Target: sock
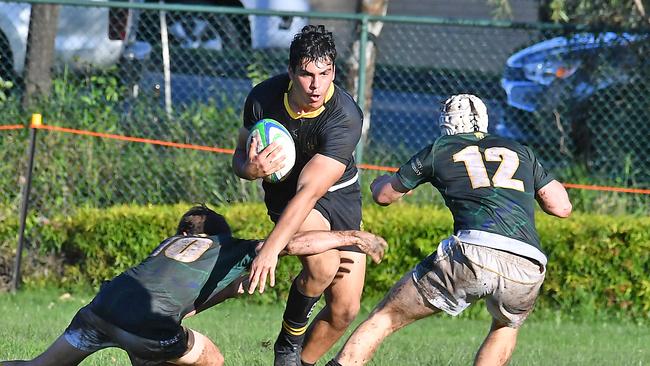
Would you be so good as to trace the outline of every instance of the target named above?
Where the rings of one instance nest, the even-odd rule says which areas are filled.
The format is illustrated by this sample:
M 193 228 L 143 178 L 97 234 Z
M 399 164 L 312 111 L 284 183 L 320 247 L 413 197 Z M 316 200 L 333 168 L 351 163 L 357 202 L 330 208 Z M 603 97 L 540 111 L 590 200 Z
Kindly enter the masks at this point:
M 301 360 L 301 362 L 302 366 L 313 366 L 316 364 L 312 363 L 308 363 L 304 361 Z
M 329 361 L 325 366 L 343 366 L 340 363 L 333 359 Z
M 296 279 L 292 284 L 283 317 L 282 328 L 278 337 L 276 344 L 284 346 L 301 346 L 304 338 L 310 316 L 314 306 L 320 298 L 320 295 L 316 297 L 309 297 L 302 294 L 298 289 Z

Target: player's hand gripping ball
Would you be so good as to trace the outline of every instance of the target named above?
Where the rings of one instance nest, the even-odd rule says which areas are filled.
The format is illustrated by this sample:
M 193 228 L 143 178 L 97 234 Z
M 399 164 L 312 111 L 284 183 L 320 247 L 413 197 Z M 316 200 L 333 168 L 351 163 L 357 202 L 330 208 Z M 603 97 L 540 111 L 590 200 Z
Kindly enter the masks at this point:
M 247 141 L 247 150 L 250 146 L 253 136 L 258 135 L 257 153 L 259 153 L 270 144 L 276 141 L 282 146 L 282 152 L 285 156 L 284 167 L 277 171 L 263 178 L 266 181 L 270 183 L 276 183 L 285 179 L 291 171 L 295 163 L 296 154 L 294 142 L 288 130 L 280 123 L 269 118 L 258 121 L 252 128 Z

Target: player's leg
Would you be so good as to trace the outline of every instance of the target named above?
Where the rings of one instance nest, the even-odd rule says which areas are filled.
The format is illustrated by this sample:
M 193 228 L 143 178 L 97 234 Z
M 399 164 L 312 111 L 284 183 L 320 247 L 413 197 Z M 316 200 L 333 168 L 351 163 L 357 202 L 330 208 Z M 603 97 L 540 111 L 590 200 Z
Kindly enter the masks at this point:
M 545 275 L 545 269 L 543 265 L 530 259 L 490 248 L 484 248 L 473 246 L 466 246 L 466 254 L 470 261 L 478 264 L 485 270 L 498 275 L 494 291 L 486 297 L 487 308 L 493 318 L 489 333 L 479 349 L 474 360 L 474 365 L 506 365 L 509 361 L 515 348 L 519 328 L 532 311 Z
M 323 292 L 332 281 L 337 271 L 340 260 L 338 250 L 330 250 L 319 254 L 300 257 L 303 267 L 302 272 L 293 280 L 283 318 L 282 327 L 274 346 L 275 360 L 274 364 L 280 366 L 289 365 L 300 365 L 300 349 L 302 345 L 311 311 Z M 301 227 L 299 231 L 322 230 L 330 230 L 330 224 L 319 211 L 312 209 L 306 220 Z
M 397 283 L 393 287 L 380 303 L 376 307 L 370 315 L 353 333 L 337 356 L 327 365 L 362 365 L 369 361 L 379 346 L 386 337 L 414 321 L 441 311 L 428 303 L 415 286 L 410 271 Z
M 64 335 L 61 335 L 46 351 L 32 360 L 28 361 L 6 361 L 0 362 L 0 365 L 5 366 L 14 366 L 18 365 L 29 366 L 72 366 L 77 365 L 84 359 L 94 352 L 84 351 L 74 347 L 65 339 Z
M 495 319 L 492 323 L 490 330 L 486 338 L 482 344 L 474 360 L 474 365 L 481 366 L 502 365 L 506 365 L 509 361 L 516 344 L 516 341 L 518 333 L 518 328 L 512 328 L 501 322 Z
M 188 328 L 187 330 L 188 338 L 188 349 L 184 355 L 177 359 L 168 361 L 169 364 L 180 365 L 207 366 L 222 366 L 224 363 L 224 357 L 214 343 L 204 335 L 198 332 Z
M 339 248 L 339 259 L 335 266 L 337 273 L 331 284 L 326 291 L 326 305 L 307 331 L 307 343 L 303 345 L 303 364 L 308 365 L 318 360 L 339 339 L 356 316 L 360 307 L 360 300 L 365 278 L 365 268 L 366 262 L 365 255 L 356 247 L 351 246 Z M 360 230 L 362 216 L 361 207 L 361 195 L 359 186 L 354 184 L 332 192 L 329 192 L 318 201 L 314 208 L 327 218 L 332 230 Z
M 302 359 L 305 364 L 313 364 L 325 354 L 343 334 L 355 318 L 360 308 L 360 301 L 363 289 L 365 277 L 366 258 L 364 253 L 348 251 L 341 251 L 339 269 L 331 285 L 326 291 L 326 305 L 315 318 L 310 326 L 305 344 L 303 346 Z
M 90 310 L 87 306 L 80 309 L 73 318 L 63 334 L 44 352 L 31 361 L 22 361 L 17 363 L 5 362 L 4 365 L 25 365 L 40 366 L 61 365 L 68 366 L 77 365 L 84 359 L 91 354 L 101 349 L 108 347 L 115 346 L 115 343 L 110 340 L 99 324 L 95 323 Z

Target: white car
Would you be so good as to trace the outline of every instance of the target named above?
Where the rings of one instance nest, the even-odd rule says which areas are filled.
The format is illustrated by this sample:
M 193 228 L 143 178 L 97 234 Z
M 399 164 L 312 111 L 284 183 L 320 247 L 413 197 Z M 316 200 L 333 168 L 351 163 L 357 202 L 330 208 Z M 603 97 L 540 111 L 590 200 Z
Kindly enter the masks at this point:
M 167 12 L 167 24 L 170 43 L 188 49 L 228 50 L 238 48 L 264 49 L 269 48 L 288 48 L 294 35 L 300 31 L 308 22 L 306 18 L 296 17 L 266 16 L 253 15 L 247 16 L 197 12 Z M 170 0 L 166 2 L 172 4 L 237 7 L 249 9 L 306 12 L 310 9 L 308 0 Z M 137 37 L 153 44 L 160 42 L 159 14 L 155 11 L 147 10 L 141 12 Z M 142 0 L 130 0 L 134 2 L 142 2 Z M 152 0 L 144 0 L 144 2 L 155 2 Z
M 129 12 L 100 7 L 70 6 L 61 6 L 55 42 L 55 66 L 60 67 L 65 65 L 75 69 L 100 68 L 116 65 L 122 57 L 131 60 L 139 60 L 147 58 L 151 48 L 146 42 L 135 42 L 131 32 L 133 18 Z M 0 77 L 9 77 L 22 75 L 24 69 L 31 9 L 31 3 L 0 2 Z

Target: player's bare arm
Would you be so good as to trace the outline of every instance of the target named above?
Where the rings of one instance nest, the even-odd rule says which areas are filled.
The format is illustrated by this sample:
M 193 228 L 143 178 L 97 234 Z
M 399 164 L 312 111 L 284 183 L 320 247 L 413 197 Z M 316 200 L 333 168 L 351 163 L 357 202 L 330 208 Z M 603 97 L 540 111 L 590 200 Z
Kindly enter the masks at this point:
M 553 180 L 541 188 L 536 193 L 536 198 L 541 208 L 548 214 L 556 216 L 561 218 L 565 218 L 569 216 L 572 210 L 572 205 L 569 199 L 567 191 L 561 183 L 556 180 Z
M 222 302 L 227 299 L 237 297 L 244 293 L 243 288 L 247 286 L 248 275 L 242 275 L 227 286 L 222 290 L 217 293 L 213 296 L 209 298 L 203 303 L 197 306 L 195 310 L 187 314 L 183 319 L 190 317 L 216 305 Z
M 260 142 L 257 136 L 253 137 L 247 151 L 247 143 L 249 132 L 247 129 L 242 127 L 239 132 L 237 147 L 233 156 L 232 165 L 234 172 L 241 178 L 249 180 L 253 180 L 267 176 L 283 168 L 285 157 L 280 144 L 276 142 L 272 143 L 258 154 L 257 147 Z
M 378 205 L 386 206 L 400 199 L 405 194 L 410 191 L 402 185 L 396 175 L 389 175 L 385 174 L 376 178 L 371 184 L 370 188 L 371 188 L 373 199 Z
M 343 246 L 355 245 L 365 253 L 370 256 L 375 263 L 380 262 L 388 245 L 384 239 L 376 235 L 367 232 L 351 230 L 345 231 L 316 231 L 300 232 L 296 234 L 281 253 L 289 255 L 309 255 L 321 253 L 328 250 Z
M 260 294 L 264 291 L 267 277 L 272 288 L 275 284 L 275 279 L 274 275 L 279 253 L 298 230 L 316 203 L 341 176 L 345 170 L 345 165 L 333 159 L 317 153 L 304 167 L 298 180 L 296 194 L 289 202 L 263 247 L 251 266 L 249 293 L 253 293 L 258 285 Z

